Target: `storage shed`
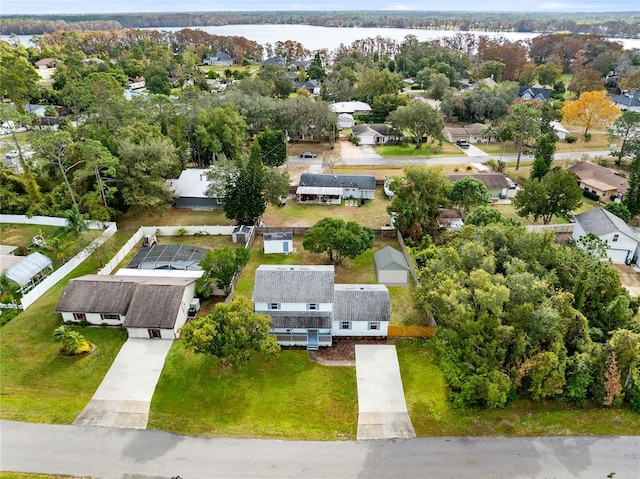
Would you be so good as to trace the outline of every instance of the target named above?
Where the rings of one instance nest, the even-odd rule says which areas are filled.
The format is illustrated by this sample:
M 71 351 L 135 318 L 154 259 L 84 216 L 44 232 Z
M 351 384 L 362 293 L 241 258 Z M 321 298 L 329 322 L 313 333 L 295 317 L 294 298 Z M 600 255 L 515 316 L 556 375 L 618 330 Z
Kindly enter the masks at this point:
M 232 232 L 232 242 L 235 244 L 241 244 L 246 245 L 251 232 L 251 226 L 239 225 L 234 228 Z
M 409 283 L 409 273 L 410 269 L 404 256 L 401 252 L 390 246 L 388 246 L 374 253 L 374 268 L 378 284 L 383 284 L 391 286 L 407 286 Z
M 293 252 L 293 236 L 292 232 L 273 232 L 271 233 L 264 233 L 263 237 L 264 249 L 264 254 L 275 254 L 273 253 L 287 254 Z

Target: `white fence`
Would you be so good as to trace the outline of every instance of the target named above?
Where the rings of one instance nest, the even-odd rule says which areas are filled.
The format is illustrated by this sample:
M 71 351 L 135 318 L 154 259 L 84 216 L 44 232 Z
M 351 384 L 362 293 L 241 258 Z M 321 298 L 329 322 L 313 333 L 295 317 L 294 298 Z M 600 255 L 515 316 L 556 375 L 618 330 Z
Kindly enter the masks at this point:
M 102 275 L 110 275 L 120 263 L 139 242 L 143 236 L 154 234 L 165 236 L 204 234 L 213 235 L 225 235 L 229 236 L 233 233 L 234 226 L 201 226 L 165 226 L 161 227 L 155 226 L 141 226 L 131 237 L 127 242 L 105 266 L 96 273 Z
M 53 286 L 67 275 L 83 262 L 96 249 L 100 246 L 117 231 L 116 223 L 105 223 L 104 225 L 108 225 L 101 236 L 97 238 L 70 260 L 46 278 L 28 293 L 22 296 L 21 303 L 23 309 L 26 309 Z M 104 227 L 100 222 L 100 230 Z M 35 223 L 38 224 L 45 224 L 43 223 Z
M 544 231 L 551 230 L 557 233 L 573 233 L 575 225 L 570 223 L 568 224 L 560 224 L 538 225 L 532 225 L 526 226 L 526 229 L 533 232 L 540 233 Z
M 0 223 L 15 224 L 28 224 L 43 225 L 63 227 L 68 225 L 67 219 L 65 218 L 42 216 L 37 216 L 27 217 L 26 215 L 22 215 L 0 214 Z M 85 224 L 89 229 L 107 229 L 104 227 L 112 224 L 108 222 L 86 221 Z

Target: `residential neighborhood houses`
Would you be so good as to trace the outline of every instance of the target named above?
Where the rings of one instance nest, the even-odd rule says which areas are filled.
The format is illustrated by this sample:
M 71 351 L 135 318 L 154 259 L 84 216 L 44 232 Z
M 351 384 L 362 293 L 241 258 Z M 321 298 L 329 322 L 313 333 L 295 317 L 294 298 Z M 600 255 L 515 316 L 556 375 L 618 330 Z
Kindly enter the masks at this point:
M 639 249 L 640 181 L 640 119 L 633 104 L 637 96 L 638 54 L 600 35 L 541 35 L 525 42 L 463 39 L 434 41 L 369 39 L 334 51 L 310 50 L 294 40 L 264 46 L 242 37 L 219 37 L 200 31 L 113 30 L 103 37 L 92 30 L 75 31 L 74 43 L 65 34 L 42 34 L 29 49 L 0 41 L 0 83 L 3 166 L 0 170 L 1 223 L 0 334 L 9 366 L 2 365 L 3 419 L 157 429 L 186 434 L 320 440 L 389 439 L 435 435 L 486 435 L 517 434 L 635 434 L 640 393 Z M 537 409 L 560 409 L 557 428 L 549 427 Z M 485 410 L 497 416 L 468 424 L 466 412 Z M 532 428 L 513 419 L 513 411 L 537 425 Z M 393 416 L 402 414 L 403 427 L 394 427 Z M 19 405 L 28 398 L 30 413 Z

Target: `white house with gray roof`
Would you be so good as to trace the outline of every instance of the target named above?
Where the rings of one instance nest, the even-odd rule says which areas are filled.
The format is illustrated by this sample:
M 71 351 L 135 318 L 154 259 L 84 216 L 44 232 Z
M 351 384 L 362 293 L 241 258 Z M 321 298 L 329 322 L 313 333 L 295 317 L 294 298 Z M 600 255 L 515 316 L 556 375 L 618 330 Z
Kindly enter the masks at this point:
M 376 183 L 374 175 L 351 175 L 308 173 L 304 173 L 300 176 L 299 185 L 296 191 L 296 197 L 299 203 L 330 204 L 341 204 L 342 199 L 357 199 L 361 201 L 375 199 L 375 193 Z
M 256 269 L 253 296 L 254 310 L 258 313 L 265 314 L 271 317 L 271 333 L 275 335 L 280 345 L 287 346 L 304 346 L 310 350 L 316 350 L 321 346 L 331 346 L 333 336 L 386 336 L 388 323 L 390 319 L 390 307 L 389 292 L 384 285 L 334 285 L 335 270 L 333 266 L 317 265 L 301 266 L 262 265 Z
M 69 281 L 55 310 L 61 314 L 65 322 L 78 323 L 86 322 L 97 325 L 121 326 L 127 329 L 129 337 L 156 339 L 174 339 L 179 337 L 179 328 L 186 322 L 189 305 L 195 294 L 195 285 L 197 278 L 181 277 L 117 276 L 100 275 L 86 275 Z
M 576 221 L 572 237 L 580 246 L 578 240 L 582 237 L 590 233 L 594 234 L 608 245 L 606 252 L 613 263 L 624 264 L 628 264 L 637 259 L 638 255 L 638 236 L 622 219 L 602 208 L 596 208 L 580 214 L 576 215 Z

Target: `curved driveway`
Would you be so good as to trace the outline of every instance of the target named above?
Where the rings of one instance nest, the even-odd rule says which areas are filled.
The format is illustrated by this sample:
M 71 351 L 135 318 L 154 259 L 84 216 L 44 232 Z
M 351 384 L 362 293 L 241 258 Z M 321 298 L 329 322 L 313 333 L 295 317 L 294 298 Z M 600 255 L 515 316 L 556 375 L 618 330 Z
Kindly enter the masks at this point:
M 613 472 L 616 479 L 637 479 L 640 468 L 640 437 L 480 438 L 437 438 L 352 442 L 314 442 L 244 439 L 185 437 L 159 431 L 33 424 L 2 421 L 0 425 L 0 462 L 2 470 L 83 476 L 105 479 L 169 477 L 179 474 L 185 479 L 226 478 L 442 478 L 473 479 L 561 478 L 604 479 Z

